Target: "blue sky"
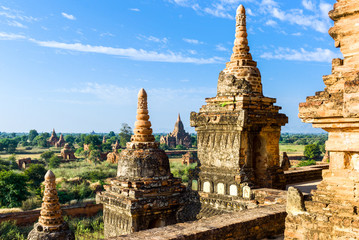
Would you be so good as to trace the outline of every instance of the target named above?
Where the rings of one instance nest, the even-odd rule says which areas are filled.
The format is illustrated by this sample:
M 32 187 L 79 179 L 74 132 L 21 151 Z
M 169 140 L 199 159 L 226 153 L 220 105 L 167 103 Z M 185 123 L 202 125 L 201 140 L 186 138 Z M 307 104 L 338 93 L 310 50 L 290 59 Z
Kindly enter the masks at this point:
M 302 124 L 298 117 L 298 104 L 316 92 L 324 89 L 322 76 L 331 73 L 331 59 L 342 56 L 327 32 L 332 23 L 327 14 L 336 0 L 216 0 L 212 1 L 198 0 L 76 0 L 29 1 L 11 0 L 0 0 L 0 96 L 2 108 L 0 122 L 0 131 L 13 132 L 26 132 L 30 130 L 49 131 L 54 128 L 59 132 L 98 132 L 119 131 L 122 123 L 128 123 L 132 128 L 136 115 L 137 93 L 142 86 L 148 93 L 150 118 L 155 132 L 171 132 L 179 112 L 188 132 L 195 132 L 189 125 L 189 115 L 192 110 L 198 112 L 206 97 L 215 97 L 218 75 L 231 56 L 235 30 L 235 11 L 240 3 L 247 8 L 247 21 L 248 37 L 252 55 L 261 72 L 264 96 L 277 98 L 277 104 L 283 107 L 282 112 L 289 116 L 289 123 L 283 128 L 282 132 L 315 132 L 310 124 Z

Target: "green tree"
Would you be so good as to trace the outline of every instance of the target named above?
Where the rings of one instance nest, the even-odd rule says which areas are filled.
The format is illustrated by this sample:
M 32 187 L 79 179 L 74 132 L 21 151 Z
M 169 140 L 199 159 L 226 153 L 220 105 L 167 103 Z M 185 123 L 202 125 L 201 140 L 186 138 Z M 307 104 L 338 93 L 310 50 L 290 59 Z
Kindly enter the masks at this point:
M 46 139 L 50 138 L 50 134 L 48 132 L 44 132 L 40 135 Z
M 54 155 L 54 152 L 50 151 L 46 151 L 44 152 L 39 156 L 46 161 L 47 162 L 48 162 L 50 158 Z
M 179 144 L 179 145 L 176 146 L 176 149 L 179 150 L 184 150 L 187 148 L 184 146 Z
M 103 143 L 102 146 L 102 152 L 108 152 L 112 150 L 112 148 L 111 143 Z
M 121 128 L 120 131 L 119 135 L 120 137 L 120 145 L 122 146 L 126 146 L 126 143 L 130 141 L 131 140 L 131 136 L 133 133 L 132 129 L 131 128 L 128 124 L 124 123 L 123 123 Z
M 75 140 L 75 137 L 71 135 L 66 135 L 64 138 L 67 143 L 69 143 L 74 144 Z
M 47 171 L 43 165 L 39 164 L 31 164 L 25 171 L 24 173 L 28 180 L 28 183 L 30 188 L 35 190 L 39 188 L 41 184 L 44 180 L 44 177 Z
M 31 129 L 33 130 L 30 130 L 28 138 L 28 139 L 31 143 L 35 137 L 39 135 L 37 131 L 35 129 Z
M 92 150 L 90 153 L 89 157 L 88 158 L 89 160 L 95 164 L 99 162 L 100 162 L 101 152 L 98 150 Z
M 99 137 L 98 135 L 87 135 L 85 138 L 84 142 L 85 144 L 89 144 L 90 146 L 90 150 L 95 149 L 99 149 L 101 146 L 102 142 Z
M 110 138 L 115 136 L 115 133 L 112 131 L 110 131 L 108 135 L 109 138 L 110 136 Z
M 163 150 L 167 150 L 170 148 L 165 144 L 160 144 L 159 148 Z
M 26 187 L 26 176 L 23 174 L 18 174 L 12 171 L 1 171 L 0 174 L 0 206 L 10 208 L 17 207 L 21 206 L 22 201 L 26 199 L 29 194 L 29 193 Z
M 34 146 L 35 145 L 36 145 L 40 147 L 44 147 L 44 148 L 48 146 L 48 144 L 47 140 L 44 136 L 40 135 L 39 135 L 35 137 L 32 142 Z
M 308 159 L 318 159 L 320 157 L 321 153 L 320 149 L 318 145 L 319 144 L 308 144 L 310 145 L 306 145 L 304 151 L 304 156 Z
M 48 164 L 51 169 L 59 167 L 60 163 L 61 163 L 61 159 L 55 155 L 54 155 L 49 159 L 49 163 Z

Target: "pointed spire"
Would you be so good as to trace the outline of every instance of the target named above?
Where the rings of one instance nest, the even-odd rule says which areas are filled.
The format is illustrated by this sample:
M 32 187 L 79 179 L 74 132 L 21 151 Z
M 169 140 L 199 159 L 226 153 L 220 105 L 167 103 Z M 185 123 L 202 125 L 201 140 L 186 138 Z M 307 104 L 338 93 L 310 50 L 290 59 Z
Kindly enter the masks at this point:
M 237 9 L 236 14 L 236 27 L 234 45 L 232 54 L 229 62 L 227 62 L 226 67 L 221 73 L 219 79 L 217 90 L 217 94 L 220 96 L 226 96 L 240 95 L 247 94 L 262 95 L 261 75 L 256 62 L 252 60 L 252 56 L 250 53 L 250 48 L 248 44 L 246 24 L 246 14 L 244 6 L 240 5 Z M 230 81 L 235 81 L 235 84 L 231 83 L 234 87 L 228 87 Z M 236 79 L 241 81 L 237 87 Z M 233 80 L 231 80 L 234 75 L 235 79 Z M 243 79 L 245 81 L 243 84 Z
M 249 49 L 247 37 L 246 22 L 246 16 L 245 9 L 243 5 L 241 5 L 237 8 L 236 17 L 236 32 L 235 36 L 236 38 L 234 42 L 233 53 L 231 57 L 231 61 L 233 61 L 239 59 L 245 59 L 252 60 L 252 57 L 250 53 L 249 54 Z
M 181 121 L 180 114 L 179 112 L 178 115 L 177 122 Z
M 45 185 L 43 201 L 40 213 L 39 222 L 43 228 L 48 230 L 48 232 L 53 232 L 58 231 L 63 223 L 63 219 L 61 214 L 62 214 L 57 193 L 56 186 L 56 181 L 55 183 L 56 178 L 54 174 L 51 170 L 48 170 L 45 176 L 45 180 L 44 185 Z
M 59 141 L 64 141 L 62 132 L 60 135 Z
M 104 134 L 103 138 L 102 143 L 106 143 L 106 136 Z
M 150 142 L 154 142 L 155 140 L 154 136 L 152 135 L 151 122 L 147 120 L 149 120 L 147 101 L 147 94 L 146 92 L 143 88 L 139 91 L 138 96 L 138 100 L 137 115 L 135 125 L 134 134 L 131 138 L 131 142 L 138 143 Z

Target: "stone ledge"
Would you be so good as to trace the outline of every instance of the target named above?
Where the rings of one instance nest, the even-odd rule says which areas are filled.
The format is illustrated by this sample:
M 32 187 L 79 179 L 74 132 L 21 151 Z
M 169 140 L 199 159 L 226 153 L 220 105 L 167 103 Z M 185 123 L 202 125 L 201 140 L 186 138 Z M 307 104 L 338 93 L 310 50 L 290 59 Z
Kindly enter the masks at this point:
M 203 219 L 193 222 L 181 223 L 160 228 L 156 228 L 138 232 L 128 235 L 110 238 L 107 240 L 132 240 L 136 239 L 157 240 L 196 240 L 225 239 L 260 239 L 277 235 L 284 232 L 285 219 L 286 215 L 285 205 L 276 204 L 276 205 L 267 206 L 254 209 L 245 210 L 237 213 L 230 213 Z

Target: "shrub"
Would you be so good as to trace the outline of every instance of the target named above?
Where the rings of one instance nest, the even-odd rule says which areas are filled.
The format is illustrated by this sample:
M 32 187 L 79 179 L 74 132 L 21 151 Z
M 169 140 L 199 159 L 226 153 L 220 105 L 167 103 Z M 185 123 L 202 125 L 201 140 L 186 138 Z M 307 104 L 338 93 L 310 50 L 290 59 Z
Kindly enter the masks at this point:
M 35 190 L 39 188 L 42 182 L 44 181 L 44 177 L 47 171 L 43 165 L 39 164 L 31 164 L 29 168 L 26 169 L 24 173 L 25 175 L 28 179 L 29 186 L 30 188 Z
M 176 149 L 179 150 L 184 150 L 187 148 L 184 146 L 179 144 L 179 145 L 176 146 Z
M 61 162 L 60 158 L 54 155 L 55 156 L 52 156 L 49 160 L 49 167 L 51 168 L 55 168 L 59 167 Z
M 0 240 L 24 240 L 26 239 L 22 233 L 21 233 L 20 229 L 16 226 L 15 221 L 5 221 L 0 223 L 0 231 L 1 235 L 0 236 Z
M 21 206 L 22 201 L 26 199 L 29 194 L 26 187 L 26 183 L 27 177 L 23 174 L 18 174 L 12 171 L 1 171 L 0 174 L 0 206 L 9 208 Z
M 51 157 L 54 156 L 54 152 L 50 151 L 46 151 L 44 152 L 39 156 L 46 161 L 47 163 Z
M 321 153 L 320 149 L 318 145 L 319 144 L 311 144 L 306 146 L 305 147 L 304 152 L 304 156 L 308 159 L 316 159 L 320 157 Z
M 316 161 L 312 159 L 311 160 L 301 161 L 298 165 L 298 167 L 308 166 L 312 165 L 316 165 Z
M 22 202 L 22 204 L 21 209 L 25 211 L 34 209 L 40 207 L 41 207 L 41 205 L 42 201 L 36 197 L 33 197 L 29 198 Z

